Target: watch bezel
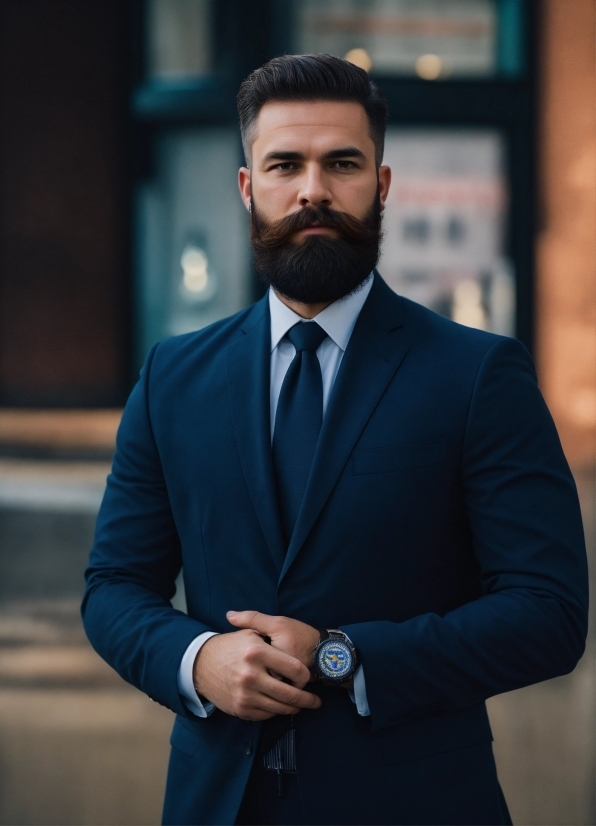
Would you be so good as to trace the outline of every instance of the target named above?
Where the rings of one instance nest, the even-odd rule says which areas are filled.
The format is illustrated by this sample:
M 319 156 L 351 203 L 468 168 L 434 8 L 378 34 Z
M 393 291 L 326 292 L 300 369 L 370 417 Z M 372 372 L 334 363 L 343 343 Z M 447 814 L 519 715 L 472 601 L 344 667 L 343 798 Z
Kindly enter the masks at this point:
M 358 666 L 358 659 L 356 650 L 352 643 L 343 632 L 335 631 L 330 632 L 326 630 L 324 638 L 322 633 L 321 638 L 313 653 L 313 668 L 315 675 L 322 683 L 330 685 L 341 685 L 348 682 L 353 676 Z M 319 665 L 321 652 L 327 647 L 334 644 L 343 646 L 349 654 L 351 662 L 349 670 L 344 674 L 337 676 L 325 673 Z

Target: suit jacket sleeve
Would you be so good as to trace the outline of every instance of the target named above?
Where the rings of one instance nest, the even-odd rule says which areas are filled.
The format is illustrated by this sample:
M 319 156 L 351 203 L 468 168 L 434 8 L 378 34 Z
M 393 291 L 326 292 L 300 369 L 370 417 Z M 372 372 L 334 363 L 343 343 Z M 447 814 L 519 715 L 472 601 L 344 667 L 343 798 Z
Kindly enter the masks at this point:
M 484 596 L 441 616 L 429 613 L 398 623 L 382 621 L 342 626 L 359 650 L 363 662 L 373 730 L 428 714 L 472 706 L 494 695 L 572 671 L 583 651 L 587 629 L 587 567 L 580 511 L 574 482 L 562 451 L 556 429 L 537 386 L 534 368 L 526 349 L 514 339 L 500 339 L 487 351 L 478 372 L 470 404 L 461 457 L 461 487 Z
M 181 714 L 191 716 L 179 695 L 177 677 L 182 658 L 190 642 L 201 633 L 212 630 L 172 607 L 170 601 L 175 592 L 175 581 L 181 567 L 180 545 L 149 415 L 148 390 L 155 347 L 150 352 L 140 378 L 127 403 L 118 432 L 116 453 L 97 521 L 95 539 L 86 576 L 87 584 L 82 610 L 85 629 L 94 648 L 121 676 L 158 702 Z

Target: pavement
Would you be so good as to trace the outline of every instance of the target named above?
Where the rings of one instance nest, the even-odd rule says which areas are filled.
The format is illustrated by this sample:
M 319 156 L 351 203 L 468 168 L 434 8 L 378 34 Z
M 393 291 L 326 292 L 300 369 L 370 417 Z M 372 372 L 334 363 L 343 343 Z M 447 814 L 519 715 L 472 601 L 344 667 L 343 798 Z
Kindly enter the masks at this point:
M 86 561 L 92 541 L 94 524 L 110 465 L 104 462 L 0 460 L 0 824 L 121 824 L 158 824 L 160 820 L 173 715 L 127 684 L 92 650 L 84 635 L 79 612 Z

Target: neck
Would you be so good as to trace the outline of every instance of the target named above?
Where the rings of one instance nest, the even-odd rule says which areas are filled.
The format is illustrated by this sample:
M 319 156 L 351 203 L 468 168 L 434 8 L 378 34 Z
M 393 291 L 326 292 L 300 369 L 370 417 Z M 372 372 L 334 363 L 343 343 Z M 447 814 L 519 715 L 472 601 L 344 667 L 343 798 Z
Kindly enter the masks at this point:
M 282 303 L 286 305 L 298 315 L 306 319 L 312 319 L 316 316 L 333 302 L 323 302 L 310 304 L 294 301 L 285 297 L 276 291 L 275 290 L 276 295 Z

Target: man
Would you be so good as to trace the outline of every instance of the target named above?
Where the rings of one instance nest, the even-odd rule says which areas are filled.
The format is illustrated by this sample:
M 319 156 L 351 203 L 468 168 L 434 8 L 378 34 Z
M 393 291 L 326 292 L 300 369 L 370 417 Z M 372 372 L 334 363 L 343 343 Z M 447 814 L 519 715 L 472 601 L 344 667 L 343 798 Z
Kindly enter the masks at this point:
M 571 671 L 583 651 L 586 629 L 586 563 L 576 491 L 526 350 L 517 341 L 462 327 L 392 293 L 376 272 L 382 211 L 390 183 L 390 170 L 382 164 L 386 103 L 362 70 L 334 57 L 310 55 L 277 57 L 243 82 L 238 101 L 247 166 L 239 172 L 240 193 L 250 213 L 256 268 L 271 289 L 263 300 L 232 318 L 153 347 L 124 412 L 114 462 L 98 521 L 83 611 L 87 633 L 95 648 L 124 678 L 176 713 L 164 813 L 164 823 L 311 823 L 493 824 L 511 822 L 496 776 L 485 698 Z M 170 602 L 182 567 L 189 615 L 173 610 Z

